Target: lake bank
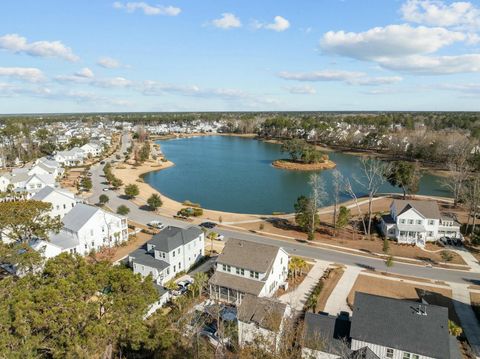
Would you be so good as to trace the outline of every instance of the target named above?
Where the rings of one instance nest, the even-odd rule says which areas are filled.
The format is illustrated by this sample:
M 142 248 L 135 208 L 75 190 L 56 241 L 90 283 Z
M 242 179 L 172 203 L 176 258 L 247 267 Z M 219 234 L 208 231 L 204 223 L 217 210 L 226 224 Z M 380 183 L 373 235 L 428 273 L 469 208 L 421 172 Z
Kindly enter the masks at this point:
M 319 171 L 324 170 L 336 168 L 336 164 L 330 160 L 326 160 L 322 162 L 314 163 L 301 163 L 286 159 L 279 159 L 281 160 L 276 160 L 272 162 L 272 166 L 276 168 L 285 170 L 302 171 Z

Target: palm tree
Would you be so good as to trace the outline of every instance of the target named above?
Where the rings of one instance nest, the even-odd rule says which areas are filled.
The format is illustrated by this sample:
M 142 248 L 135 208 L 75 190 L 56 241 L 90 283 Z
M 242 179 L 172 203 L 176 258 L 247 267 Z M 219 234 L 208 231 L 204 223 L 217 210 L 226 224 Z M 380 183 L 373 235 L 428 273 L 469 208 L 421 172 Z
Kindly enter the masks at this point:
M 199 296 L 200 296 L 208 280 L 208 277 L 206 273 L 202 272 L 198 272 L 193 276 L 194 282 L 190 285 L 194 297 L 197 292 L 198 297 Z
M 303 270 L 306 268 L 307 264 L 302 258 L 298 257 L 292 257 L 289 263 L 289 270 L 292 275 L 293 273 L 293 276 L 294 280 L 297 276 L 299 271 L 302 276 L 303 274 Z

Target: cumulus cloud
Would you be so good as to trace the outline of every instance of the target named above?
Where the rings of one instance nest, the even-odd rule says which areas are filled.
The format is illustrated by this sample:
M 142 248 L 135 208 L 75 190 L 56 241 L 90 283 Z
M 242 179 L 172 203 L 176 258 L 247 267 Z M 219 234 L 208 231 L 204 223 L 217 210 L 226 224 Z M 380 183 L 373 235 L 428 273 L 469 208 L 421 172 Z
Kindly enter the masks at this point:
M 379 85 L 392 84 L 400 82 L 402 78 L 398 76 L 382 77 L 372 77 L 363 72 L 335 70 L 321 70 L 323 71 L 305 72 L 281 72 L 277 75 L 282 79 L 308 82 L 327 81 L 335 81 L 344 82 L 353 85 L 357 85 L 374 86 Z
M 376 27 L 367 31 L 358 33 L 341 31 L 330 31 L 324 34 L 320 42 L 320 46 L 325 52 L 354 58 L 362 60 L 380 60 L 383 58 L 402 57 L 410 55 L 433 53 L 443 47 L 457 42 L 466 40 L 467 36 L 461 32 L 452 31 L 438 27 L 433 28 L 421 26 L 417 27 L 413 27 L 407 24 L 400 25 L 391 25 L 384 27 Z
M 42 71 L 37 68 L 23 67 L 0 67 L 0 76 L 8 77 L 13 79 L 17 79 L 30 82 L 39 82 L 45 80 L 45 77 Z
M 465 55 L 442 56 L 423 56 L 419 55 L 415 56 L 410 56 L 396 59 L 394 58 L 381 60 L 380 64 L 384 67 L 392 70 L 431 75 L 445 74 L 466 73 L 476 73 L 480 72 L 480 54 L 463 54 Z
M 212 24 L 216 27 L 224 29 L 238 28 L 242 26 L 240 19 L 233 14 L 231 13 L 223 13 L 221 17 L 221 18 L 216 19 L 212 20 Z
M 105 68 L 111 69 L 115 69 L 121 67 L 121 63 L 117 60 L 113 58 L 109 57 L 102 57 L 97 61 L 97 65 L 98 65 Z
M 83 68 L 74 74 L 79 77 L 89 78 L 93 78 L 94 76 L 94 74 L 92 70 L 86 67 L 84 68 Z
M 470 2 L 454 2 L 447 5 L 444 1 L 434 0 L 407 0 L 402 6 L 400 11 L 404 20 L 409 22 L 423 24 L 432 26 L 453 27 L 460 27 L 474 29 L 480 28 L 480 9 Z
M 295 86 L 287 87 L 287 90 L 292 94 L 296 94 L 309 95 L 316 94 L 316 89 L 313 87 L 309 85 L 305 85 L 303 86 Z
M 281 16 L 275 16 L 274 19 L 273 23 L 262 23 L 257 21 L 253 23 L 254 28 L 258 29 L 262 28 L 279 32 L 282 32 L 286 30 L 290 27 L 290 23 L 288 20 Z
M 0 48 L 15 53 L 24 53 L 32 56 L 45 57 L 54 57 L 61 58 L 65 60 L 73 62 L 78 60 L 80 58 L 74 54 L 71 48 L 67 47 L 60 41 L 44 41 L 28 42 L 26 38 L 16 34 L 7 34 L 0 37 Z
M 72 75 L 60 75 L 55 77 L 54 80 L 61 83 L 66 83 L 87 84 L 95 87 L 106 88 L 124 88 L 129 87 L 134 85 L 134 82 L 123 77 L 101 78 L 96 78 L 93 72 L 89 68 L 85 68 Z
M 125 78 L 121 77 L 112 77 L 114 78 L 109 78 L 94 80 L 91 84 L 98 87 L 109 88 L 124 88 L 133 85 L 133 82 Z
M 143 2 L 129 2 L 123 3 L 118 1 L 113 3 L 113 8 L 123 10 L 130 13 L 134 12 L 137 10 L 142 11 L 146 15 L 155 15 L 176 16 L 181 13 L 181 9 L 177 7 L 171 6 L 153 5 Z

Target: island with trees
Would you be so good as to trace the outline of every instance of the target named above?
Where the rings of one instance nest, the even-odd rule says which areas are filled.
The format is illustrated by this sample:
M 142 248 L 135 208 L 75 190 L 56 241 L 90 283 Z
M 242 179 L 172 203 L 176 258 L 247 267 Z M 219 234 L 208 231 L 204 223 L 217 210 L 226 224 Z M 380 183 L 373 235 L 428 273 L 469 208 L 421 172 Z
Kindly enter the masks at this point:
M 315 145 L 310 144 L 306 141 L 302 139 L 290 139 L 284 141 L 281 148 L 282 152 L 289 154 L 290 158 L 286 159 L 281 159 L 273 161 L 272 165 L 277 168 L 289 170 L 313 171 L 331 169 L 336 166 L 334 162 L 329 159 L 328 155 L 317 149 Z

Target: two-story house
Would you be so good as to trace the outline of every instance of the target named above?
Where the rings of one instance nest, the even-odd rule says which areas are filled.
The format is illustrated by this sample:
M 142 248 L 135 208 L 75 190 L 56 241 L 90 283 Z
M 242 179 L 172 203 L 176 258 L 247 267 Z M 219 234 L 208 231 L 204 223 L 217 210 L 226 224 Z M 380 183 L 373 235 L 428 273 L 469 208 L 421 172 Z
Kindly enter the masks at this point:
M 63 252 L 76 253 L 82 255 L 86 255 L 94 250 L 97 251 L 105 247 L 112 247 L 128 240 L 128 226 L 126 217 L 111 213 L 94 206 L 78 203 L 63 217 L 62 221 L 64 226 L 58 234 L 51 234 L 48 242 L 44 241 L 36 241 L 31 244 L 33 248 L 44 251 L 44 255 L 48 258 L 53 257 Z
M 449 334 L 448 323 L 448 308 L 407 300 L 396 299 L 356 292 L 351 318 L 343 316 L 335 317 L 323 314 L 306 313 L 305 317 L 302 350 L 302 357 L 310 359 L 338 359 L 349 358 L 390 359 L 456 359 L 461 357 L 456 338 Z
M 381 222 L 381 230 L 386 237 L 396 239 L 399 243 L 414 244 L 423 247 L 427 241 L 435 241 L 445 236 L 457 239 L 463 239 L 460 230 L 460 224 L 451 215 L 440 212 L 437 201 L 421 200 L 396 200 L 392 201 L 390 208 L 390 214 L 383 216 Z
M 102 147 L 99 145 L 95 143 L 88 143 L 80 147 L 87 156 L 89 155 L 92 157 L 97 157 L 101 155 L 102 151 Z
M 185 229 L 177 227 L 169 226 L 153 236 L 153 238 L 142 247 L 131 253 L 128 258 L 129 265 L 133 268 L 134 273 L 138 273 L 144 276 L 152 275 L 154 281 L 159 285 L 163 285 L 174 277 L 177 273 L 188 270 L 194 264 L 204 256 L 204 233 L 197 227 L 193 226 Z
M 75 196 L 72 192 L 64 189 L 56 188 L 50 186 L 46 186 L 30 198 L 34 200 L 51 203 L 52 204 L 52 208 L 49 214 L 52 218 L 58 216 L 62 218 L 69 212 L 74 208 L 77 203 L 82 203 L 83 201 Z
M 271 297 L 277 290 L 282 285 L 286 282 L 288 274 L 288 267 L 289 257 L 287 252 L 283 248 L 254 242 L 241 240 L 232 238 L 227 241 L 222 252 L 218 257 L 215 266 L 215 272 L 209 281 L 210 298 L 216 300 L 234 304 L 240 304 L 244 295 L 249 294 L 260 297 Z

